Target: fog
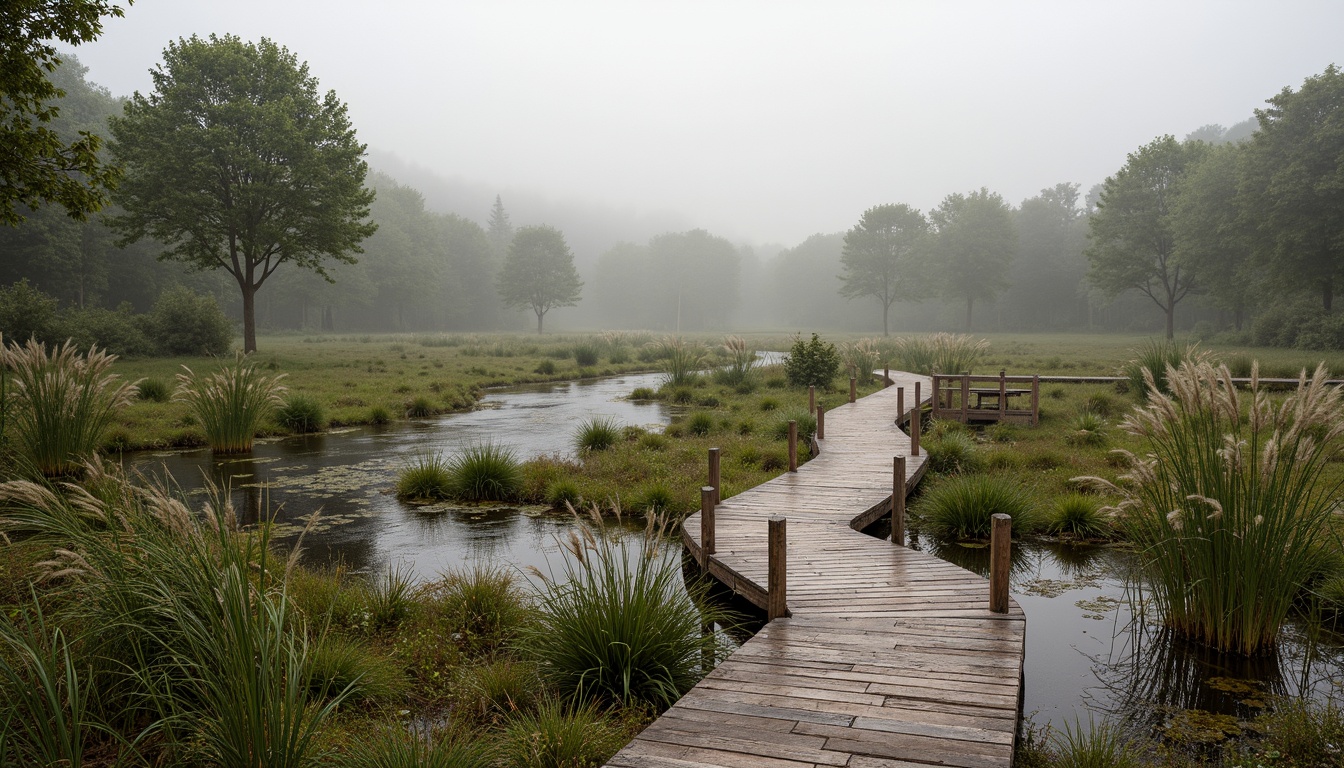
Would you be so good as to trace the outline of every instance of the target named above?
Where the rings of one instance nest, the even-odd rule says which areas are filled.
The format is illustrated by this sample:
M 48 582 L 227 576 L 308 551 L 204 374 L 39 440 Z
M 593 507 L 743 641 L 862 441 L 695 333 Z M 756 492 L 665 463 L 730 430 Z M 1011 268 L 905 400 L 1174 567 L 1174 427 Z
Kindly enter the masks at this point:
M 738 242 L 797 244 L 812 233 L 843 231 L 873 204 L 901 201 L 927 211 L 947 194 L 986 186 L 1014 203 L 1060 181 L 1079 182 L 1085 190 L 1119 168 L 1128 153 L 1161 133 L 1182 136 L 1207 123 L 1242 122 L 1269 96 L 1340 60 L 1344 5 L 1336 2 L 914 3 L 466 3 L 215 0 L 137 0 L 122 19 L 110 19 L 100 40 L 76 50 L 91 79 L 118 94 L 151 90 L 148 73 L 169 40 L 193 34 L 234 33 L 248 40 L 268 36 L 306 60 L 323 88 L 337 91 L 376 164 L 423 190 L 430 204 L 483 222 L 495 193 L 502 194 L 517 224 L 546 219 L 559 227 L 579 207 L 626 226 L 604 242 L 575 242 L 576 255 L 586 261 L 618 239 L 641 239 L 672 228 L 702 227 Z

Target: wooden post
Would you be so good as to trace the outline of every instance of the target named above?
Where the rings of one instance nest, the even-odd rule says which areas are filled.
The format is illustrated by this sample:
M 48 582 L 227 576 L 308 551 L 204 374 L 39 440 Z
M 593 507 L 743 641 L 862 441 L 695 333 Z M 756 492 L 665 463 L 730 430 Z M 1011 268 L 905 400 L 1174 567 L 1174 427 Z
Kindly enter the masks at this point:
M 716 546 L 715 537 L 715 498 L 716 489 L 705 485 L 701 490 L 701 547 L 702 553 L 701 564 L 702 570 L 708 571 L 710 557 L 715 553 Z
M 998 419 L 1001 423 L 1005 419 L 1006 407 L 1006 375 L 1005 370 L 1001 369 L 999 377 L 999 410 Z
M 798 451 L 797 447 L 798 435 L 797 423 L 795 419 L 788 422 L 788 472 L 796 472 L 798 467 Z
M 857 376 L 851 376 L 850 379 L 849 398 L 849 402 L 852 403 L 856 402 L 857 396 Z
M 970 378 L 968 374 L 962 374 L 961 379 L 961 423 L 967 423 L 968 421 Z
M 1030 423 L 1034 426 L 1038 424 L 1039 416 L 1039 374 L 1033 375 L 1031 401 L 1032 414 Z
M 904 387 L 897 387 L 897 406 L 898 414 L 896 420 L 898 427 L 903 424 L 905 417 L 905 407 L 904 403 L 905 389 Z
M 808 388 L 809 408 L 809 413 L 815 413 L 816 407 L 815 386 L 810 384 Z
M 721 482 L 721 449 L 716 447 L 708 449 L 708 486 L 713 487 L 713 502 L 716 506 L 721 500 L 721 494 L 720 490 Z
M 787 617 L 787 564 L 786 517 L 775 515 L 768 518 L 768 565 L 767 588 L 767 619 L 771 620 Z
M 990 588 L 989 609 L 996 613 L 1007 613 L 1009 609 L 1009 598 L 1008 594 L 1010 567 L 1011 529 L 1011 517 L 1003 513 L 997 513 L 992 516 L 990 572 Z
M 882 387 L 885 388 L 890 387 L 892 384 L 890 377 L 890 371 L 889 366 L 884 366 L 883 373 L 883 382 Z
M 922 415 L 921 394 L 920 390 L 921 386 L 921 382 L 916 381 L 914 391 L 914 404 L 911 416 L 911 425 L 910 429 L 911 445 L 911 456 L 920 456 L 919 444 Z
M 825 440 L 824 421 L 825 408 L 819 404 L 816 413 L 816 420 L 817 424 L 816 431 L 816 436 L 818 440 Z
M 906 478 L 905 456 L 894 456 L 893 461 L 893 482 L 892 505 L 891 538 L 892 542 L 898 545 L 903 545 L 905 537 Z

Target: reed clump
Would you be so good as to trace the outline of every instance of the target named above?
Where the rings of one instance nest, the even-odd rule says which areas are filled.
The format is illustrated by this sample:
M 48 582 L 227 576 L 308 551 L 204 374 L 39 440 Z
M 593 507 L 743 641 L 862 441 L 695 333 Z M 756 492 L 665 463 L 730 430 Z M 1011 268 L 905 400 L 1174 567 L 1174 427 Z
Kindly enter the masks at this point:
M 485 442 L 468 446 L 455 456 L 448 460 L 447 465 L 451 479 L 450 486 L 452 497 L 463 501 L 509 501 L 517 498 L 523 487 L 523 474 L 521 465 L 512 449 L 489 442 Z
M 732 335 L 725 337 L 720 349 L 727 357 L 727 364 L 716 369 L 713 376 L 716 383 L 731 386 L 739 386 L 749 384 L 754 380 L 757 357 L 756 351 L 740 336 Z
M 592 417 L 581 423 L 574 433 L 574 444 L 579 453 L 584 454 L 608 449 L 620 442 L 622 438 L 622 429 L 615 419 L 603 417 Z
M 47 477 L 67 476 L 78 473 L 85 462 L 94 456 L 118 411 L 130 403 L 137 388 L 109 371 L 116 357 L 91 346 L 82 356 L 70 341 L 48 352 L 46 345 L 31 339 L 23 345 L 11 344 L 0 349 L 0 367 L 4 367 L 7 390 L 6 417 L 20 456 L 29 463 L 35 472 Z
M 687 341 L 679 337 L 668 336 L 647 345 L 657 359 L 661 360 L 666 377 L 665 386 L 674 387 L 692 385 L 699 379 L 699 372 L 703 366 L 704 350 L 698 343 Z
M 1167 622 L 1176 632 L 1220 650 L 1253 654 L 1273 647 L 1280 627 L 1301 591 L 1318 570 L 1318 554 L 1329 542 L 1339 483 L 1324 478 L 1325 465 L 1339 450 L 1344 429 L 1344 403 L 1338 390 L 1325 384 L 1329 373 L 1320 365 L 1310 377 L 1303 374 L 1295 391 L 1277 403 L 1259 384 L 1258 366 L 1253 366 L 1249 394 L 1238 391 L 1226 366 L 1215 367 L 1205 359 L 1187 359 L 1164 370 L 1168 393 L 1150 370 L 1143 375 L 1149 404 L 1136 409 L 1120 426 L 1148 441 L 1146 457 L 1123 452 L 1130 469 L 1116 484 L 1096 477 L 1083 480 L 1123 499 L 1112 510 L 1141 554 L 1154 598 Z
M 1022 532 L 1036 528 L 1037 521 L 1032 499 L 1019 484 L 1006 477 L 986 474 L 968 474 L 953 476 L 929 489 L 919 501 L 914 510 L 931 533 L 940 538 L 959 541 L 984 540 L 990 537 L 993 515 L 999 513 L 1010 515 L 1014 532 Z
M 924 375 L 970 373 L 988 351 L 990 342 L 964 334 L 937 333 L 920 337 L 909 336 L 895 338 L 890 343 L 891 353 L 898 369 Z
M 213 452 L 224 454 L 248 452 L 252 450 L 255 434 L 262 423 L 281 402 L 286 388 L 279 383 L 285 374 L 273 376 L 262 373 L 259 367 L 240 354 L 232 364 L 226 364 L 213 374 L 199 375 L 185 365 L 185 372 L 177 375 L 179 384 L 174 399 L 185 402 L 200 426 Z

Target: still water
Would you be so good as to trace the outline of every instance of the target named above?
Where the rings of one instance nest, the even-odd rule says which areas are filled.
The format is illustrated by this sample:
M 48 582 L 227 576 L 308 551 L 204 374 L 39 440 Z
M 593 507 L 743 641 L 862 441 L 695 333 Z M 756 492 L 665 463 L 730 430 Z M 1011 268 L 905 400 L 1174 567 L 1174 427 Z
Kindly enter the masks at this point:
M 662 374 L 643 374 L 580 382 L 510 388 L 489 394 L 477 411 L 416 421 L 259 442 L 249 457 L 215 460 L 207 449 L 128 455 L 127 466 L 143 472 L 169 472 L 187 493 L 200 493 L 206 479 L 231 487 L 235 506 L 256 521 L 259 510 L 271 511 L 279 544 L 293 544 L 315 511 L 320 514 L 302 542 L 309 562 L 342 561 L 354 570 L 372 572 L 399 565 L 423 579 L 479 561 L 525 570 L 528 566 L 558 573 L 561 555 L 557 539 L 573 529 L 572 519 L 540 508 L 435 506 L 423 507 L 400 503 L 392 493 L 396 475 L 418 452 L 452 453 L 464 445 L 487 440 L 513 448 L 521 458 L 551 454 L 572 455 L 572 435 L 578 424 L 590 417 L 611 417 L 626 425 L 657 426 L 668 423 L 672 411 L 662 404 L 624 399 L 635 387 L 657 387 Z M 1121 549 L 1026 542 L 1013 548 L 1012 593 L 1027 614 L 1024 710 L 1037 725 L 1087 722 L 1090 716 L 1118 719 L 1139 733 L 1173 733 L 1212 739 L 1259 711 L 1273 694 L 1305 695 L 1320 699 L 1339 692 L 1344 682 L 1344 644 L 1335 636 L 1291 624 L 1275 654 L 1253 659 L 1219 656 L 1167 636 L 1152 617 L 1143 617 L 1142 596 L 1128 589 L 1131 555 Z M 988 573 L 988 550 L 944 544 L 913 534 L 908 544 L 983 575 Z M 882 536 L 882 520 L 869 532 Z M 1189 709 L 1209 713 L 1191 719 Z

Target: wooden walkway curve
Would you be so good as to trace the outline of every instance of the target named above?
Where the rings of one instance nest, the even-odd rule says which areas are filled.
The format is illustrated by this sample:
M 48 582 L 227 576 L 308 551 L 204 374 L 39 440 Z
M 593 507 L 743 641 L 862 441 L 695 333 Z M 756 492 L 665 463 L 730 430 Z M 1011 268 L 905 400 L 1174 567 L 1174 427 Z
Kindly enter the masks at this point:
M 858 531 L 890 510 L 892 456 L 909 454 L 909 438 L 896 427 L 896 386 L 825 412 L 827 436 L 818 455 L 798 469 L 722 502 L 716 510 L 716 549 L 710 573 L 758 606 L 765 608 L 768 516 L 783 515 L 788 518 L 787 593 L 790 617 L 771 621 L 607 763 L 616 768 L 804 768 L 824 766 L 912 768 L 928 765 L 986 768 L 1011 766 L 1019 716 L 1026 619 L 1014 600 L 1007 615 L 989 612 L 987 580 L 932 556 L 862 534 Z M 930 379 L 893 371 L 891 379 L 904 388 L 911 409 L 915 380 L 929 393 Z M 699 558 L 699 513 L 683 524 L 683 541 Z M 907 489 L 922 476 L 924 456 L 907 459 Z

